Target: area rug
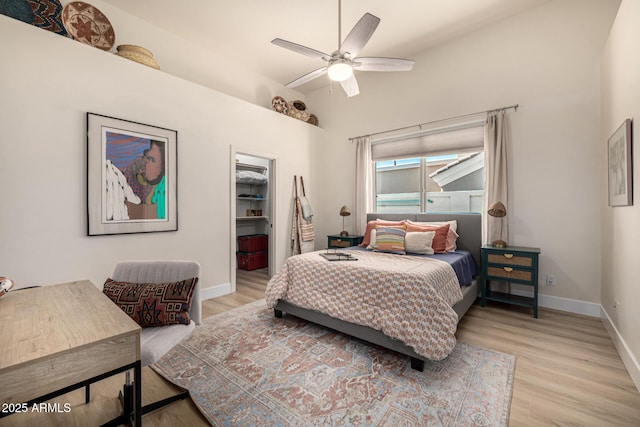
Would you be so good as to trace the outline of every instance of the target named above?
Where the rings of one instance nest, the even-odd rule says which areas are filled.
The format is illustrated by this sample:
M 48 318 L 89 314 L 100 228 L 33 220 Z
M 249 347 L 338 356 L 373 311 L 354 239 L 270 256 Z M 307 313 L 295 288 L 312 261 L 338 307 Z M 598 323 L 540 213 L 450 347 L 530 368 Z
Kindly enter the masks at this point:
M 280 320 L 266 307 L 264 299 L 206 319 L 190 335 L 151 367 L 174 384 L 189 390 L 192 399 L 213 426 L 507 426 L 515 361 L 514 356 L 459 342 L 450 356 L 440 362 L 426 362 L 423 373 L 411 369 L 408 357 L 355 339 L 286 314 Z

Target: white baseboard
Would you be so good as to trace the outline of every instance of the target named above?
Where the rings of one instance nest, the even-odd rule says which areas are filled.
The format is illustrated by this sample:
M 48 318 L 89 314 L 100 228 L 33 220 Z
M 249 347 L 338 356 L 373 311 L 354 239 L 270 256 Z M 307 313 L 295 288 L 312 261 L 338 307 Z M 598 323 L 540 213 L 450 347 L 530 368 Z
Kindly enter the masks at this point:
M 600 304 L 565 298 L 539 294 L 538 298 L 540 306 L 553 309 L 594 317 L 600 317 L 600 312 L 601 306 Z
M 202 289 L 200 291 L 201 298 L 204 300 L 210 299 L 229 294 L 231 293 L 231 283 L 223 283 L 225 284 L 216 285 Z
M 600 304 L 565 298 L 541 294 L 538 294 L 538 303 L 539 307 L 543 307 L 594 317 L 601 317 L 601 306 Z M 530 297 L 533 297 L 533 293 L 514 289 L 510 292 L 515 295 Z
M 628 372 L 638 391 L 640 391 L 640 364 L 633 354 L 620 334 L 605 309 L 601 306 L 601 319 L 604 326 L 611 338 Z

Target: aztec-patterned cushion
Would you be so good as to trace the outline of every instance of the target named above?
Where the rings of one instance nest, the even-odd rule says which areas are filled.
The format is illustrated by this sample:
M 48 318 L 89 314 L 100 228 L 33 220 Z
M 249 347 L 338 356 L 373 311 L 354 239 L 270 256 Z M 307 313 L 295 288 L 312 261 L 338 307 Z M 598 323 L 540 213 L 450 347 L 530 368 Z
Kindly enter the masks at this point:
M 108 277 L 102 290 L 107 296 L 138 324 L 142 327 L 152 327 L 176 324 L 183 324 L 188 325 L 190 321 L 189 311 L 191 307 L 193 294 L 198 278 L 193 278 L 177 282 L 155 284 L 151 283 L 139 283 L 117 282 Z

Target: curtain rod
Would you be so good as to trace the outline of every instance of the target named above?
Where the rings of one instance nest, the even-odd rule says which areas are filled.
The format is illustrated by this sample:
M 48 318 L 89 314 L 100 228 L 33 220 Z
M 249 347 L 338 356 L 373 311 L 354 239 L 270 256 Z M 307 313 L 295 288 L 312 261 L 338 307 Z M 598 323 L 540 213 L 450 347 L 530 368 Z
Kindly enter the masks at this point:
M 359 138 L 367 137 L 404 130 L 409 129 L 415 127 L 419 127 L 449 120 L 458 119 L 472 116 L 484 113 L 489 113 L 507 110 L 510 109 L 514 109 L 516 112 L 519 107 L 519 104 L 503 107 L 468 114 L 442 119 L 432 121 L 404 127 L 363 135 L 355 137 L 351 137 L 347 140 L 352 141 Z

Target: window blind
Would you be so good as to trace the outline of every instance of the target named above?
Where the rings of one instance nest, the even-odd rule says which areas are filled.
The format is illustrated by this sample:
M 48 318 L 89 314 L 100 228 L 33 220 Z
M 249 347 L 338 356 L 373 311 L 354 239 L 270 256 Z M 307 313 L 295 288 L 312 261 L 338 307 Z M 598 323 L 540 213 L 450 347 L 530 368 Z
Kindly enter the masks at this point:
M 455 152 L 457 153 L 483 151 L 484 147 L 484 121 L 475 121 L 454 126 L 420 131 L 409 134 L 393 136 L 379 139 L 372 142 L 372 158 L 374 162 L 386 160 L 431 156 Z

